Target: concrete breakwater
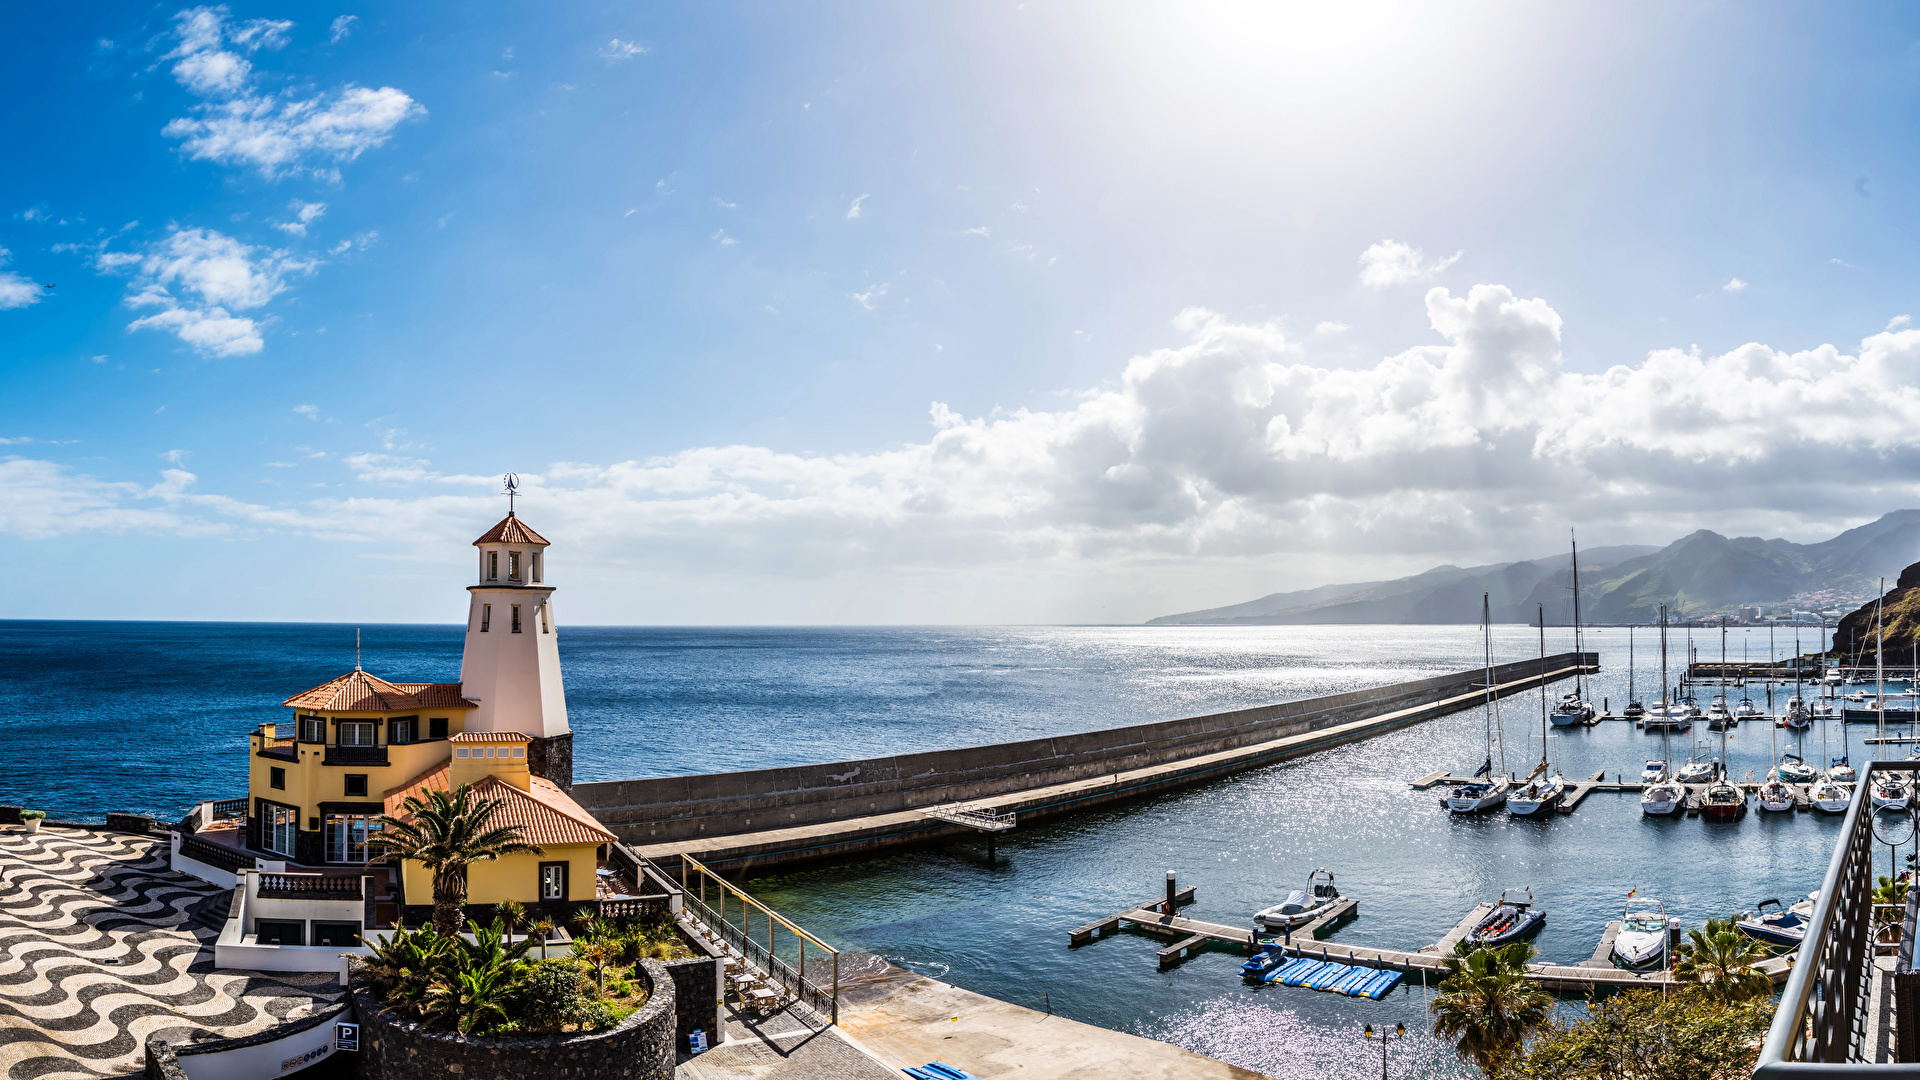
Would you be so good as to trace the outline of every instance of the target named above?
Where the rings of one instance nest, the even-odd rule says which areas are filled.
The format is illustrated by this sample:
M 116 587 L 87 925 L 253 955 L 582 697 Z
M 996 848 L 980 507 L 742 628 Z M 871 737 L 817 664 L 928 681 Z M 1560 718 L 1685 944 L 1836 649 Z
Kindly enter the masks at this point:
M 1023 741 L 804 766 L 622 781 L 577 783 L 572 796 L 610 829 L 651 858 L 672 860 L 681 851 L 726 871 L 863 855 L 887 848 L 945 841 L 969 835 L 969 828 L 926 816 L 928 812 L 958 805 L 1017 815 L 1022 822 L 1058 816 L 1199 783 L 1368 737 L 1474 706 L 1485 697 L 1485 671 L 1474 669 L 1425 679 L 1215 714 Z M 1597 653 L 1564 653 L 1495 667 L 1495 693 L 1504 696 L 1598 669 Z

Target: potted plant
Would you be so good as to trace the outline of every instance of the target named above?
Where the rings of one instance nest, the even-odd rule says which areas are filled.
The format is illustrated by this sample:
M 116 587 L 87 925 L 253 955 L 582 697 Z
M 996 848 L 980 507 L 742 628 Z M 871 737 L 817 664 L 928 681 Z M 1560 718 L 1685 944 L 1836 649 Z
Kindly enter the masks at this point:
M 47 816 L 44 811 L 34 810 L 21 810 L 19 817 L 26 833 L 31 834 L 37 833 L 42 821 Z

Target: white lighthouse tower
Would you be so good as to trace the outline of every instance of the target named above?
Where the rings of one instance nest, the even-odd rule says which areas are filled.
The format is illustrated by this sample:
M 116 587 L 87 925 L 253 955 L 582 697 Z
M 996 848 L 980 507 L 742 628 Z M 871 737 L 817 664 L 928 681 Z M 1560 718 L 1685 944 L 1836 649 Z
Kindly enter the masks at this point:
M 557 629 L 545 558 L 548 542 L 510 511 L 508 515 L 473 543 L 479 553 L 479 581 L 470 587 L 470 609 L 460 674 L 461 695 L 478 703 L 465 722 L 466 732 L 519 732 L 533 739 L 527 752 L 530 771 L 565 789 L 571 787 L 572 735 L 568 722 L 557 643 Z

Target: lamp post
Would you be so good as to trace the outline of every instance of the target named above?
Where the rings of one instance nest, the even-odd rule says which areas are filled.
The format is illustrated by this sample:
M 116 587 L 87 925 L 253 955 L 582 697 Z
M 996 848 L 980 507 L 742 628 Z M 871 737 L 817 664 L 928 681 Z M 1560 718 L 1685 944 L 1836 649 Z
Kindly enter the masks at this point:
M 1394 1032 L 1390 1034 L 1383 1029 L 1379 1034 L 1382 1056 L 1382 1080 L 1387 1080 L 1387 1045 L 1389 1041 L 1403 1039 L 1407 1036 L 1404 1024 L 1397 1021 Z M 1371 1024 L 1366 1024 L 1364 1030 L 1364 1037 L 1370 1041 L 1376 1036 Z

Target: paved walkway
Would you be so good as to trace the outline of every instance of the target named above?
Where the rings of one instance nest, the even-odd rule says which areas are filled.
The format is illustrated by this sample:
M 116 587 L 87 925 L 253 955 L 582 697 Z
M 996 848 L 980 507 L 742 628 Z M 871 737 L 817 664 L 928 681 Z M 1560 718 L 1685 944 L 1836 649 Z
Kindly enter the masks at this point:
M 217 972 L 212 967 L 216 930 L 190 922 L 204 906 L 224 903 L 225 891 L 168 869 L 169 848 L 165 840 L 87 829 L 44 828 L 36 835 L 0 827 L 0 1069 L 7 1080 L 45 1080 L 139 1074 L 144 1068 L 144 1041 L 153 1036 L 177 1043 L 249 1035 L 332 1004 L 341 997 L 333 974 Z

